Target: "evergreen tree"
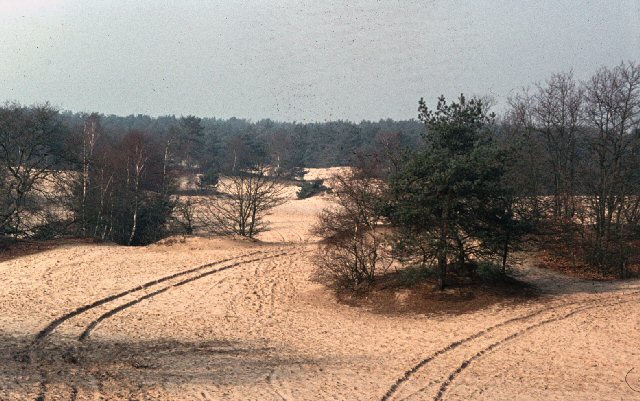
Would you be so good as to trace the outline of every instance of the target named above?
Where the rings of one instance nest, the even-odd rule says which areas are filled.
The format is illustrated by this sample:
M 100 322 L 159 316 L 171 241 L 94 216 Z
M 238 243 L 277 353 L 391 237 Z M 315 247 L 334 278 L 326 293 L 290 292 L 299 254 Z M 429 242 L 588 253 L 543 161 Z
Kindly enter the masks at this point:
M 180 119 L 181 134 L 180 139 L 180 144 L 182 156 L 186 162 L 186 166 L 189 170 L 199 161 L 202 151 L 202 147 L 204 140 L 204 129 L 201 123 L 201 119 L 197 117 L 189 115 Z
M 504 192 L 503 178 L 509 153 L 499 147 L 492 139 L 489 131 L 494 117 L 487 114 L 483 102 L 477 99 L 467 101 L 462 94 L 457 102 L 448 103 L 440 96 L 435 110 L 429 109 L 422 98 L 419 103 L 419 117 L 426 127 L 423 148 L 407 155 L 407 159 L 391 177 L 391 187 L 394 200 L 390 206 L 389 215 L 393 223 L 399 226 L 403 233 L 398 249 L 412 253 L 426 264 L 435 264 L 438 268 L 440 289 L 444 288 L 448 265 L 452 264 L 458 268 L 464 268 L 470 254 L 479 255 L 496 249 L 495 242 L 500 230 L 508 230 L 514 217 L 509 211 Z M 416 241 L 421 243 L 405 246 Z

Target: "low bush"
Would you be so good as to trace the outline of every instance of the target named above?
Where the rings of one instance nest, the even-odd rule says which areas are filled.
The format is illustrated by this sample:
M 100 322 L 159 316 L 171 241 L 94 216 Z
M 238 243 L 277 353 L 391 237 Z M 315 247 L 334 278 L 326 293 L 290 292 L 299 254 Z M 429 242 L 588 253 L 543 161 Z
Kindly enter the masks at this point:
M 397 281 L 399 285 L 409 287 L 413 286 L 430 279 L 436 277 L 436 273 L 434 269 L 429 269 L 428 267 L 421 265 L 417 265 L 413 266 L 410 266 L 398 272 Z
M 298 199 L 304 199 L 309 198 L 325 191 L 329 188 L 323 185 L 324 180 L 318 179 L 319 180 L 305 181 L 303 182 L 297 194 Z
M 479 261 L 475 270 L 475 275 L 479 280 L 480 282 L 489 283 L 495 283 L 504 281 L 506 277 L 503 272 L 502 268 L 499 264 L 489 261 Z

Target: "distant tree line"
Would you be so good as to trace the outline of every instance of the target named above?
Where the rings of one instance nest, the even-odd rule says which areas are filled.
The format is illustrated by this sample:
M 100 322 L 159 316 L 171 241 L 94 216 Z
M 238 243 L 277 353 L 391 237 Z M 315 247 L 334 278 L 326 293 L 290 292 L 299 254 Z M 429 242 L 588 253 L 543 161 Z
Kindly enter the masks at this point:
M 415 145 L 420 139 L 422 124 L 416 120 L 401 121 L 383 120 L 376 122 L 364 121 L 357 123 L 346 121 L 337 121 L 318 123 L 279 122 L 266 119 L 253 122 L 248 120 L 235 118 L 226 119 L 166 116 L 156 118 L 144 115 L 132 115 L 125 117 L 110 115 L 99 115 L 104 133 L 111 137 L 120 137 L 133 130 L 144 132 L 155 138 L 175 137 L 186 164 L 199 166 L 204 171 L 217 171 L 225 175 L 260 162 L 279 168 L 283 173 L 294 174 L 298 168 L 342 166 L 352 163 L 355 155 L 370 152 L 378 136 L 399 132 L 402 142 Z M 83 113 L 60 112 L 60 117 L 67 127 L 82 125 L 85 117 Z M 182 136 L 176 135 L 180 131 Z
M 391 131 L 408 143 L 416 141 L 419 124 L 415 121 L 396 122 L 391 120 L 359 123 L 337 122 L 304 124 L 261 121 L 202 119 L 194 116 L 153 118 L 143 115 L 123 117 L 81 113 L 60 112 L 47 104 L 29 107 L 6 103 L 0 110 L 0 236 L 46 238 L 58 235 L 73 235 L 111 241 L 127 245 L 148 244 L 174 232 L 192 233 L 199 223 L 216 232 L 231 232 L 252 237 L 266 228 L 262 219 L 269 208 L 280 203 L 279 186 L 274 183 L 273 177 L 289 179 L 300 177 L 304 167 L 348 164 L 358 154 L 366 154 L 377 137 Z M 231 183 L 223 185 L 230 193 L 205 206 L 207 216 L 198 223 L 194 212 L 195 204 L 185 191 L 214 189 L 221 175 L 231 178 Z

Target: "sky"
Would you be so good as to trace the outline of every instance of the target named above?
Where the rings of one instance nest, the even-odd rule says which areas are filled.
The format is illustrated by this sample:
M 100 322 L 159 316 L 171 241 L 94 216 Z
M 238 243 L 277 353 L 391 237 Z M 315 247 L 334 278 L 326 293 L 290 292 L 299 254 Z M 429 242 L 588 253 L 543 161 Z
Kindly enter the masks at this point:
M 601 66 L 613 66 L 624 60 L 640 61 L 640 0 L 604 0 L 600 1 L 536 0 L 394 1 L 240 0 L 209 1 L 117 0 L 0 0 L 0 102 L 15 101 L 25 104 L 49 102 L 60 109 L 110 114 L 193 115 L 204 117 L 262 119 L 285 121 L 367 120 L 416 118 L 418 101 L 422 96 L 433 106 L 441 93 L 450 98 L 461 94 L 495 97 L 498 109 L 506 107 L 507 97 L 520 89 L 548 79 L 555 72 L 573 71 L 576 78 L 584 81 Z

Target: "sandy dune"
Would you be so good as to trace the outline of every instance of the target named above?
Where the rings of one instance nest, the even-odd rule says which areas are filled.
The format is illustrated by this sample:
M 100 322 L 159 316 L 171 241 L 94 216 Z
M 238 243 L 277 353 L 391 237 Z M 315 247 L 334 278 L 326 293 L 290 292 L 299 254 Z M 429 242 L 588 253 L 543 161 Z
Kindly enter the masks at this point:
M 0 400 L 336 400 L 597 399 L 640 400 L 640 282 L 592 283 L 564 277 L 526 263 L 517 270 L 523 279 L 539 285 L 545 295 L 526 304 L 500 305 L 461 315 L 385 315 L 336 303 L 332 293 L 312 280 L 313 269 L 309 259 L 315 246 L 307 230 L 326 201 L 325 197 L 284 203 L 270 218 L 274 230 L 263 234 L 261 243 L 227 239 L 179 238 L 143 248 L 128 248 L 109 245 L 70 244 L 0 264 Z

